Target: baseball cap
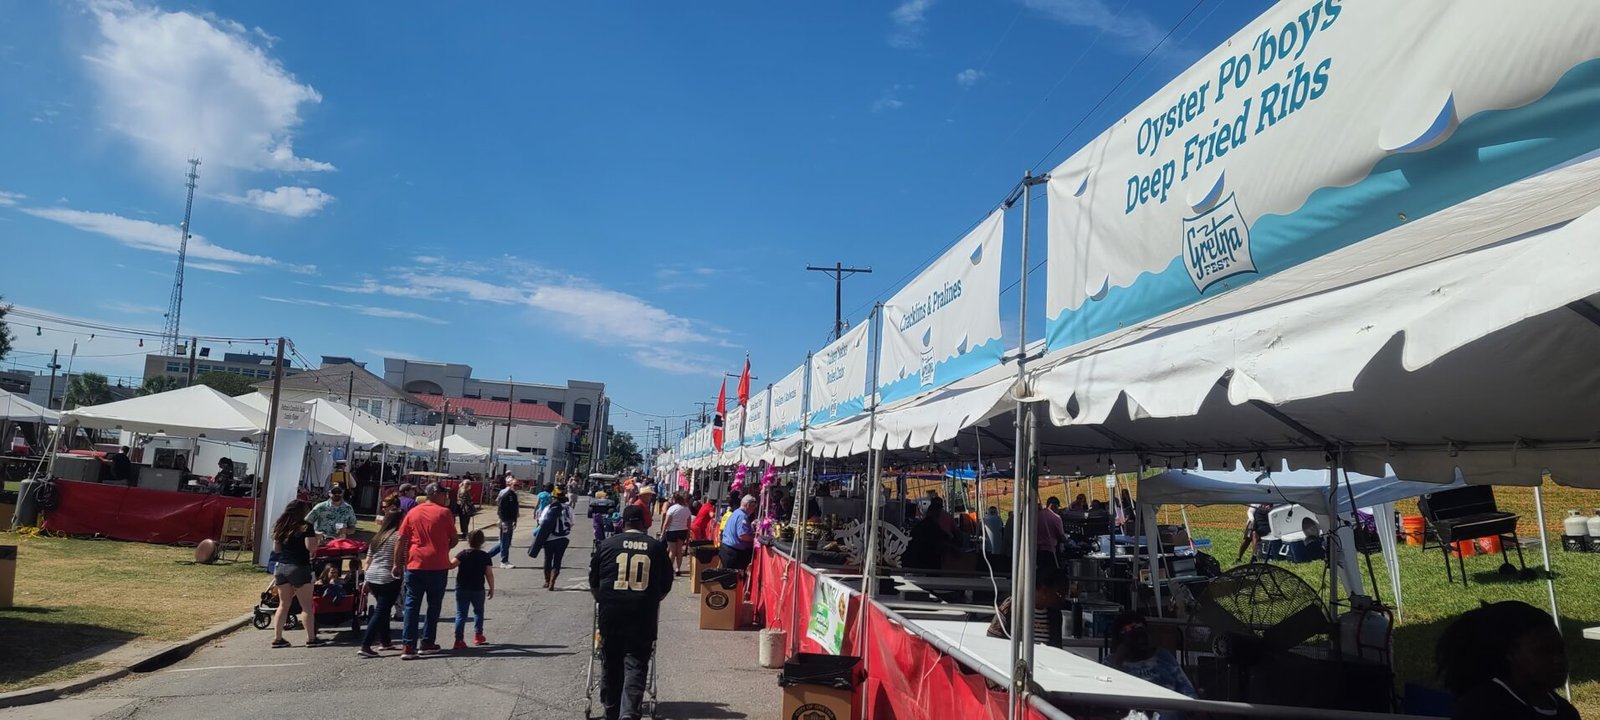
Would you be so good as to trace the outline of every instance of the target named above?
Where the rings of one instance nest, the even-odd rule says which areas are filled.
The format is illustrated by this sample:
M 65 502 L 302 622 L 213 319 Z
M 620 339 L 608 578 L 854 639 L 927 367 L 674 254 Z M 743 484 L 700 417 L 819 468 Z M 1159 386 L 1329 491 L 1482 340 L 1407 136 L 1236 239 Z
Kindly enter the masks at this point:
M 424 494 L 430 496 L 447 492 L 445 488 L 440 483 L 434 482 L 429 484 L 425 487 Z
M 345 490 L 342 485 L 334 484 L 330 490 L 330 494 L 336 496 L 342 496 L 345 494 Z
M 624 524 L 632 522 L 643 522 L 644 518 L 644 510 L 636 505 L 630 505 L 625 507 L 621 514 L 621 519 Z

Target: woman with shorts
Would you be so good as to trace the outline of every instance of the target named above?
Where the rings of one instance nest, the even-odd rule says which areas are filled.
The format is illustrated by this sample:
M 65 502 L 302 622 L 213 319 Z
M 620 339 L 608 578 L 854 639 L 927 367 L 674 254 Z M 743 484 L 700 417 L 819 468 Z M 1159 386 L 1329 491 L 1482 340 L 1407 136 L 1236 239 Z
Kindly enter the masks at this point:
M 662 538 L 668 545 L 669 554 L 674 564 L 675 575 L 682 575 L 681 565 L 689 536 L 690 525 L 695 516 L 689 508 L 685 494 L 680 491 L 671 495 L 671 505 L 666 509 Z
M 301 610 L 300 614 L 308 639 L 305 646 L 312 647 L 327 644 L 317 634 L 312 601 L 312 588 L 313 578 L 311 557 L 319 542 L 319 537 L 307 521 L 308 505 L 301 500 L 293 500 L 274 524 L 272 536 L 278 559 L 274 569 L 274 585 L 279 601 L 275 618 L 275 637 L 271 644 L 273 648 L 289 647 L 291 643 L 282 636 L 294 600 L 298 598 Z

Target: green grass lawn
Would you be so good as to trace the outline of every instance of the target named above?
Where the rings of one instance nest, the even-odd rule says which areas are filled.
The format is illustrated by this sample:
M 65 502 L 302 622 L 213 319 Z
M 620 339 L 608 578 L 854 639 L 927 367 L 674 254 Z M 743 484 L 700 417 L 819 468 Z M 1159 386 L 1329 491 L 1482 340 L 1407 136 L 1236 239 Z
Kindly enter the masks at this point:
M 1401 582 L 1404 611 L 1403 622 L 1396 627 L 1394 636 L 1395 668 L 1399 680 L 1433 684 L 1435 673 L 1433 653 L 1437 638 L 1453 617 L 1476 606 L 1481 601 L 1520 600 L 1542 609 L 1549 609 L 1545 583 L 1541 580 L 1526 581 L 1500 576 L 1495 572 L 1501 562 L 1499 555 L 1466 557 L 1471 584 L 1464 589 L 1458 580 L 1448 584 L 1440 551 L 1431 547 L 1426 553 L 1419 548 L 1402 545 L 1398 549 L 1401 565 Z M 1585 717 L 1600 717 L 1600 642 L 1583 640 L 1581 629 L 1600 625 L 1600 597 L 1594 592 L 1600 588 L 1600 554 L 1563 553 L 1553 547 L 1552 564 L 1557 573 L 1556 588 L 1562 628 L 1567 639 L 1574 704 Z M 1197 529 L 1194 535 L 1212 540 L 1212 553 L 1225 567 L 1231 567 L 1243 533 L 1239 530 Z M 1284 564 L 1326 594 L 1322 563 Z M 1393 605 L 1386 572 L 1380 557 L 1372 557 L 1383 601 Z M 1524 551 L 1530 568 L 1543 564 L 1536 548 Z
M 0 534 L 0 544 L 19 545 L 13 608 L 0 610 L 0 636 L 7 639 L 8 648 L 0 665 L 0 693 L 66 679 L 98 669 L 97 663 L 80 659 L 92 648 L 141 640 L 178 641 L 212 625 L 250 611 L 269 577 L 245 559 L 238 564 L 195 565 L 191 548 L 136 543 Z

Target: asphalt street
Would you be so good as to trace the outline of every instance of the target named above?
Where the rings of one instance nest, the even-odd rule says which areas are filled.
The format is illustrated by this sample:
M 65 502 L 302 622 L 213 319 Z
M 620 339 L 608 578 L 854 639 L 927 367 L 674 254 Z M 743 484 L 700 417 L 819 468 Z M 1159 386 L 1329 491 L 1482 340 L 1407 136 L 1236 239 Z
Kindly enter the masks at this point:
M 542 589 L 542 570 L 525 554 L 531 539 L 531 509 L 524 508 L 524 524 L 515 532 L 514 570 L 496 570 L 497 591 L 486 610 L 489 645 L 402 662 L 395 652 L 372 660 L 356 656 L 357 640 L 345 628 L 334 645 L 305 649 L 303 630 L 286 632 L 294 648 L 270 649 L 271 632 L 248 627 L 218 639 L 174 665 L 109 683 L 79 695 L 39 705 L 0 711 L 0 720 L 87 718 L 102 720 L 229 718 L 415 718 L 532 719 L 584 717 L 593 602 L 585 587 L 593 534 L 579 512 L 557 592 Z M 782 702 L 775 672 L 758 667 L 755 631 L 723 632 L 697 629 L 698 597 L 690 594 L 687 573 L 663 603 L 658 644 L 660 717 L 685 719 L 762 718 L 776 716 Z M 446 593 L 447 611 L 438 631 L 442 644 L 449 648 L 454 595 Z M 240 613 L 249 611 L 252 598 L 241 598 Z

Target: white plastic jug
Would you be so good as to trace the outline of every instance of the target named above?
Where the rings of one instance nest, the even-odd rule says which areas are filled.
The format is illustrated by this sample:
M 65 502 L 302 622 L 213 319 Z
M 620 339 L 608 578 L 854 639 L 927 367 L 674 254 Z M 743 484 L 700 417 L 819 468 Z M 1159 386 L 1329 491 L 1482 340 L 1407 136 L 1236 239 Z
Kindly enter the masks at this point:
M 1600 508 L 1596 508 L 1595 515 L 1587 518 L 1587 532 L 1590 537 L 1600 537 Z
M 1579 510 L 1574 509 L 1569 509 L 1567 516 L 1563 521 L 1564 534 L 1568 536 L 1579 537 L 1583 537 L 1589 535 L 1589 527 L 1590 519 L 1581 515 Z

